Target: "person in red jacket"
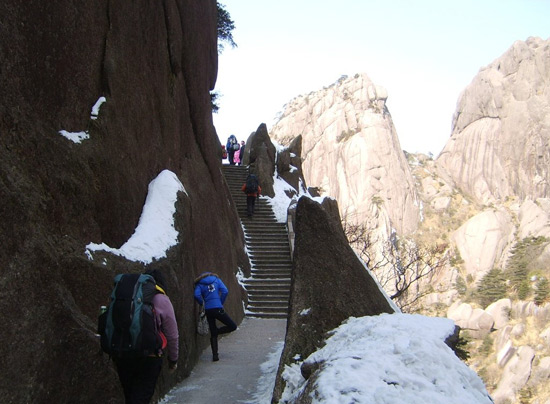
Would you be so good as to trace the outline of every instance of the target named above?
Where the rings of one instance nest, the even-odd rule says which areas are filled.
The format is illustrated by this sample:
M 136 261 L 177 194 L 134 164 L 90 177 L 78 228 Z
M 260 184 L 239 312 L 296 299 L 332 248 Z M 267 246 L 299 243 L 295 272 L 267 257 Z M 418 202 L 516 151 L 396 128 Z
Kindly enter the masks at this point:
M 253 174 L 249 174 L 246 181 L 243 185 L 241 189 L 247 196 L 247 216 L 250 217 L 254 214 L 256 198 L 261 194 L 261 188 L 259 185 L 257 177 Z

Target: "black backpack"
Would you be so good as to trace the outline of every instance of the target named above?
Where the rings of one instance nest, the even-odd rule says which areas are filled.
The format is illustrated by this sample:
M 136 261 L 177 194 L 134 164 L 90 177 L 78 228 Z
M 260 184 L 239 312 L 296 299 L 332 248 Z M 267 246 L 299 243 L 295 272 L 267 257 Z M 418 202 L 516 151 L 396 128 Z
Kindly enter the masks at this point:
M 157 323 L 155 311 L 152 300 L 156 293 L 161 293 L 157 288 L 154 278 L 147 274 L 120 274 L 114 277 L 114 286 L 111 296 L 111 301 L 105 313 L 100 314 L 98 321 L 98 329 L 102 350 L 111 356 L 120 358 L 143 357 L 154 355 L 160 356 L 166 345 L 166 339 Z
M 258 191 L 258 181 L 257 177 L 253 174 L 250 174 L 247 178 L 245 187 L 245 191 L 247 194 L 251 194 L 259 192 Z

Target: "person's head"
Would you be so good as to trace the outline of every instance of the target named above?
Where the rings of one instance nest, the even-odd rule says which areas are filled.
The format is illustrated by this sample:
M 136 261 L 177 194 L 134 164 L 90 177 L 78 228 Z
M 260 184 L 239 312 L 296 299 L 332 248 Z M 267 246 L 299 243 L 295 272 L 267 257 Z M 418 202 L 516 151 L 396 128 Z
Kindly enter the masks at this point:
M 242 145 L 246 144 L 245 143 L 242 139 L 241 144 Z
M 153 270 L 147 270 L 145 273 L 152 276 L 155 280 L 156 284 L 160 286 L 162 289 L 166 291 L 166 283 L 163 274 L 161 270 L 155 269 L 151 269 Z

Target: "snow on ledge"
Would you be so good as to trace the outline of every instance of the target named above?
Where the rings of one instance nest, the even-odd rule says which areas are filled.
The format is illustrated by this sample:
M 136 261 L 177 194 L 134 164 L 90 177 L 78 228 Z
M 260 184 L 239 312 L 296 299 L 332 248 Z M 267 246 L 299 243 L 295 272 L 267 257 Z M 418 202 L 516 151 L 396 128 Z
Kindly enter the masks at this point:
M 118 249 L 110 247 L 104 243 L 99 244 L 91 243 L 87 245 L 85 253 L 89 259 L 93 260 L 93 251 L 106 251 L 125 258 L 131 261 L 138 261 L 148 264 L 154 260 L 166 257 L 166 251 L 177 243 L 178 232 L 174 229 L 174 222 L 175 204 L 178 192 L 186 192 L 182 184 L 174 173 L 168 170 L 164 170 L 149 184 L 147 196 L 138 225 L 130 239 Z

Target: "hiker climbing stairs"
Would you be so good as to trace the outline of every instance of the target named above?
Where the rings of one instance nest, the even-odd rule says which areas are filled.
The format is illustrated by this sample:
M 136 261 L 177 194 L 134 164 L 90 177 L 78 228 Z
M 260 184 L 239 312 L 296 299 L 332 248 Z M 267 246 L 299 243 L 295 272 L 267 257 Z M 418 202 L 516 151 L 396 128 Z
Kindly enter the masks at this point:
M 248 167 L 232 165 L 224 165 L 223 170 L 226 180 L 244 229 L 246 246 L 251 265 L 251 277 L 245 280 L 245 287 L 248 297 L 247 315 L 252 317 L 275 318 L 287 318 L 290 290 L 290 281 L 292 266 L 288 236 L 286 224 L 277 222 L 273 209 L 266 199 L 261 197 L 257 199 L 253 217 L 247 217 L 246 206 L 246 196 L 241 189 L 248 175 Z

